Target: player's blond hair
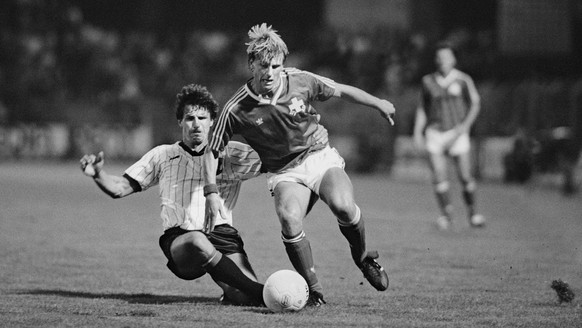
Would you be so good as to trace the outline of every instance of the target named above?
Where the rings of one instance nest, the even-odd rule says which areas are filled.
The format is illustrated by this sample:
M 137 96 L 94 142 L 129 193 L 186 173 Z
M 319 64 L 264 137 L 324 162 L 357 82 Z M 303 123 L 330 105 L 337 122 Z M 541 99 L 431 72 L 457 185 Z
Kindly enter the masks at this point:
M 262 24 L 253 26 L 249 31 L 248 34 L 250 41 L 244 44 L 248 46 L 247 52 L 249 64 L 256 59 L 262 62 L 269 62 L 274 58 L 282 54 L 284 61 L 289 53 L 287 46 L 278 33 L 270 26 L 263 22 Z

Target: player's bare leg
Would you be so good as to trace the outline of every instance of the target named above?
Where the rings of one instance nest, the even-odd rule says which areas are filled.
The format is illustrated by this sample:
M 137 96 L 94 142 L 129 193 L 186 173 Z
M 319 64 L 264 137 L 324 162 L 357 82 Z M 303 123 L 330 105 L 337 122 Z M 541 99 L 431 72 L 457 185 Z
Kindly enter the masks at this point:
M 369 282 L 378 290 L 382 291 L 387 289 L 389 283 L 387 275 L 383 268 L 375 261 L 378 256 L 377 252 L 367 252 L 364 220 L 361 214 L 359 207 L 355 204 L 353 194 L 353 186 L 348 176 L 343 169 L 335 167 L 328 170 L 325 174 L 320 185 L 319 193 L 321 198 L 329 207 L 336 217 L 339 225 L 340 230 L 350 245 L 351 254 L 354 262 L 362 271 Z
M 283 242 L 290 261 L 297 272 L 304 277 L 309 286 L 310 292 L 310 305 L 320 305 L 325 302 L 323 299 L 323 288 L 316 275 L 311 247 L 303 229 L 303 220 L 307 213 L 311 197 L 311 190 L 304 186 L 297 183 L 289 182 L 279 182 L 274 190 L 274 196 L 276 211 L 280 221 Z
M 444 230 L 448 229 L 452 221 L 452 214 L 453 208 L 450 199 L 450 184 L 448 180 L 447 167 L 447 157 L 443 154 L 430 154 L 429 159 L 429 165 L 432 170 L 434 191 L 438 206 L 441 214 L 437 220 L 437 225 L 439 229 Z
M 578 132 L 574 133 L 574 137 L 567 141 L 566 149 L 565 153 L 560 154 L 558 160 L 559 166 L 562 176 L 562 192 L 564 195 L 569 196 L 576 194 L 578 191 L 578 187 L 576 181 L 576 169 L 579 159 L 580 154 L 580 150 L 582 147 L 582 142 L 575 139 L 577 134 L 582 134 L 582 133 Z
M 472 227 L 483 227 L 485 224 L 485 219 L 482 215 L 477 213 L 476 208 L 475 199 L 476 183 L 472 176 L 471 169 L 471 159 L 469 153 L 464 153 L 455 157 L 455 162 L 459 179 L 461 181 L 463 190 L 463 199 L 467 209 L 469 222 Z

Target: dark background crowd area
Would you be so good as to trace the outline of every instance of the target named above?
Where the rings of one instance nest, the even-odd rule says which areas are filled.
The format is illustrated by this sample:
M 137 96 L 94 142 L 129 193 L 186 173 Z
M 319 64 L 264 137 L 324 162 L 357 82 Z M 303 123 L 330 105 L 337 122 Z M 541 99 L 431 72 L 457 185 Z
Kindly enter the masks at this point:
M 274 14 L 260 15 L 246 8 L 243 2 L 217 1 L 223 5 L 206 6 L 202 1 L 176 1 L 173 6 L 161 1 L 149 1 L 158 6 L 144 11 L 137 1 L 56 1 L 6 0 L 0 6 L 0 125 L 12 125 L 27 122 L 37 123 L 62 122 L 70 124 L 103 123 L 153 126 L 154 144 L 170 142 L 179 137 L 172 109 L 175 96 L 183 85 L 194 83 L 206 85 L 222 105 L 249 77 L 245 51 L 246 33 L 251 26 L 265 21 L 279 30 L 291 51 L 286 65 L 303 69 L 355 86 L 392 101 L 397 109 L 396 128 L 387 128 L 374 110 L 354 110 L 351 105 L 333 101 L 322 103 L 318 107 L 331 135 L 357 135 L 362 146 L 373 152 L 400 135 L 411 135 L 420 78 L 433 70 L 433 46 L 444 39 L 455 46 L 459 60 L 458 67 L 473 77 L 482 96 L 483 109 L 474 131 L 478 136 L 510 136 L 524 126 L 539 129 L 570 125 L 582 92 L 581 66 L 579 45 L 575 43 L 573 55 L 547 57 L 534 56 L 504 57 L 496 49 L 495 30 L 486 28 L 452 27 L 438 35 L 391 27 L 387 24 L 357 31 L 327 27 L 321 21 L 322 1 L 299 1 L 304 6 L 292 6 L 290 1 L 280 1 L 289 8 L 296 8 L 297 12 L 278 13 L 264 1 L 263 7 Z M 287 18 L 301 15 L 303 20 L 297 23 Z

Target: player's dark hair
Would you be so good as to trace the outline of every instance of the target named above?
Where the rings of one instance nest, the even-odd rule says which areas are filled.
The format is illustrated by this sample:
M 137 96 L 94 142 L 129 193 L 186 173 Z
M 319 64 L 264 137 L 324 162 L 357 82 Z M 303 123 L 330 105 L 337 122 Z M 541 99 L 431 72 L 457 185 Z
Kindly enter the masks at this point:
M 183 87 L 181 91 L 177 94 L 175 104 L 175 111 L 177 120 L 182 120 L 184 116 L 184 110 L 186 106 L 193 105 L 203 107 L 207 109 L 212 119 L 215 119 L 217 115 L 219 105 L 214 99 L 211 93 L 203 86 L 195 84 L 190 84 Z
M 439 50 L 448 49 L 452 51 L 453 55 L 457 56 L 457 52 L 456 49 L 451 42 L 447 41 L 441 41 L 436 44 L 434 48 L 434 53 L 438 52 Z

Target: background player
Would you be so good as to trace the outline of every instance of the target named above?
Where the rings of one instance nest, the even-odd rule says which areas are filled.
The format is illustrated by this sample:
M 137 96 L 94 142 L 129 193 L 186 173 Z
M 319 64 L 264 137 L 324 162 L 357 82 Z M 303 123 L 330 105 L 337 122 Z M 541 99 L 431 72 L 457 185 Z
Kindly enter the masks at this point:
M 464 200 L 468 211 L 469 222 L 472 227 L 482 227 L 485 223 L 484 217 L 476 212 L 475 201 L 475 195 L 476 183 L 471 174 L 471 165 L 469 132 L 480 110 L 480 97 L 471 77 L 455 68 L 456 64 L 456 58 L 452 48 L 446 44 L 440 44 L 436 49 L 435 54 L 436 72 L 424 76 L 422 80 L 420 101 L 416 111 L 414 134 L 415 143 L 419 149 L 425 149 L 428 153 L 429 162 L 433 177 L 434 190 L 441 214 L 436 223 L 440 229 L 448 229 L 451 223 L 453 210 L 449 195 L 450 185 L 447 175 L 448 156 L 453 158 L 456 165 L 457 173 L 462 184 Z
M 217 225 L 213 232 L 206 234 L 202 232 L 205 212 L 201 170 L 202 166 L 202 155 L 207 143 L 207 136 L 217 114 L 218 105 L 206 88 L 198 85 L 187 85 L 177 95 L 175 109 L 178 123 L 182 130 L 182 140 L 173 144 L 157 146 L 144 155 L 141 159 L 127 169 L 122 177 L 108 174 L 103 169 L 103 154 L 83 156 L 80 162 L 83 172 L 92 178 L 103 191 L 114 198 L 121 198 L 160 184 L 161 215 L 164 234 L 160 237 L 159 244 L 168 260 L 167 266 L 179 279 L 192 280 L 209 273 L 213 279 L 223 290 L 223 301 L 239 304 L 256 305 L 262 303 L 262 284 L 257 282 L 257 278 L 249 262 L 243 246 L 243 242 L 238 232 L 232 225 L 232 211 L 237 199 L 242 179 L 250 178 L 259 174 L 260 162 L 258 156 L 249 146 L 235 142 L 230 143 L 225 152 L 222 171 L 217 178 L 220 191 L 224 198 L 219 200 L 225 209 L 217 219 Z
M 382 100 L 354 87 L 337 83 L 329 79 L 307 72 L 292 68 L 283 68 L 288 53 L 287 46 L 274 29 L 263 23 L 252 28 L 249 32 L 247 55 L 252 78 L 234 94 L 222 111 L 214 127 L 205 156 L 205 169 L 207 209 L 210 213 L 209 230 L 214 225 L 213 220 L 223 212 L 215 179 L 218 152 L 228 145 L 232 134 L 241 134 L 258 153 L 267 174 L 268 186 L 274 197 L 276 211 L 280 221 L 283 241 L 290 260 L 295 268 L 307 281 L 310 287 L 310 304 L 317 305 L 324 303 L 322 286 L 319 282 L 315 272 L 310 244 L 303 229 L 302 221 L 317 197 L 321 197 L 336 216 L 341 232 L 349 242 L 353 260 L 371 284 L 378 290 L 385 290 L 388 286 L 388 277 L 383 268 L 376 262 L 377 252 L 367 251 L 364 224 L 360 209 L 355 203 L 352 184 L 344 169 L 344 159 L 326 143 L 317 143 L 312 134 L 319 125 L 316 112 L 312 105 L 314 101 L 325 101 L 333 96 L 377 109 L 383 117 L 390 120 L 395 111 L 394 106 L 386 100 Z

